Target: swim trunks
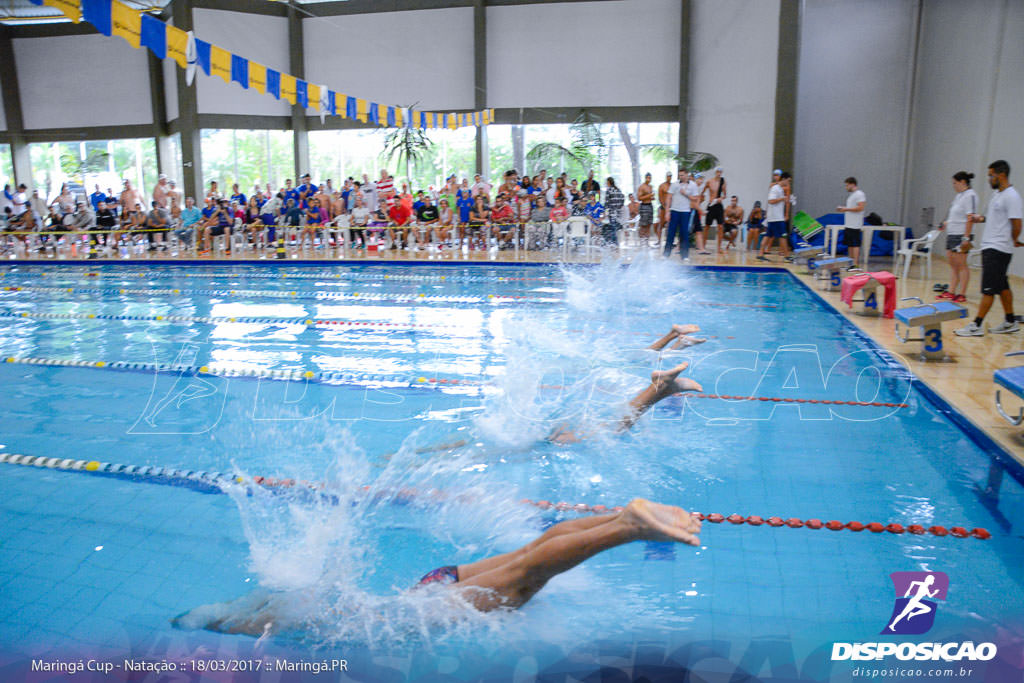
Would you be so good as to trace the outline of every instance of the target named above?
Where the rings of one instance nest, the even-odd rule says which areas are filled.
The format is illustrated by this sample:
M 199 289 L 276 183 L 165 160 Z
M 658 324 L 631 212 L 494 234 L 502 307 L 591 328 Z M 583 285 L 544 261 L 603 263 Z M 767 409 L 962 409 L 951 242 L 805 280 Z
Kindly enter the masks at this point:
M 445 566 L 432 570 L 422 577 L 417 584 L 419 586 L 437 583 L 444 585 L 453 584 L 459 582 L 458 570 L 458 566 Z

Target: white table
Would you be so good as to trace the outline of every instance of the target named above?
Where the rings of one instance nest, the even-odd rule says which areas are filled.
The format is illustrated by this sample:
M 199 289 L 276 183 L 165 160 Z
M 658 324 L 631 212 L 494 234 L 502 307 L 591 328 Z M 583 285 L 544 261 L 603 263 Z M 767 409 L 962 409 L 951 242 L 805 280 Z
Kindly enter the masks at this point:
M 894 226 L 886 225 L 878 226 L 866 225 L 862 227 L 863 235 L 863 244 L 867 246 L 862 249 L 862 257 L 865 267 L 868 260 L 874 232 L 879 231 L 886 231 L 890 233 L 893 239 L 893 273 L 898 268 L 898 250 L 906 228 L 905 226 Z M 839 233 L 844 229 L 844 225 L 824 225 L 826 232 L 825 243 L 832 257 L 836 257 Z

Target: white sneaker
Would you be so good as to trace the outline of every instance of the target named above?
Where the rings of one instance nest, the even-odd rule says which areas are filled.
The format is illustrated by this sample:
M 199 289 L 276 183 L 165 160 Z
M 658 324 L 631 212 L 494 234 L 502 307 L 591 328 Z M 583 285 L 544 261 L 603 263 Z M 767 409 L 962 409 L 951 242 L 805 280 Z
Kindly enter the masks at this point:
M 1020 329 L 1016 321 L 1012 322 L 1005 321 L 994 327 L 990 327 L 989 331 L 996 334 L 1000 334 L 1016 332 Z
M 975 336 L 980 337 L 985 335 L 984 329 L 973 321 L 964 327 L 954 331 L 956 335 L 963 337 Z

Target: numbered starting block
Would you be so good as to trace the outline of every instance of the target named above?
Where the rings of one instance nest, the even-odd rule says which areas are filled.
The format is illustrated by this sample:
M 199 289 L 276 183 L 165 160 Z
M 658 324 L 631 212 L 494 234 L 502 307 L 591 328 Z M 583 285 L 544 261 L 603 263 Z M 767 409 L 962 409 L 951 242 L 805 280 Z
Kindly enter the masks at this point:
M 860 289 L 861 299 L 853 301 L 859 304 L 854 312 L 859 315 L 871 317 L 876 317 L 882 315 L 884 291 L 884 286 L 880 292 L 879 289 L 881 283 L 872 276 Z
M 809 262 L 815 259 L 828 258 L 827 253 L 822 252 L 821 247 L 815 247 L 805 244 L 801 244 L 794 249 L 792 253 L 795 264 L 805 268 L 805 273 L 809 273 L 810 269 Z
M 1024 399 L 1024 366 L 1000 369 L 994 373 L 993 379 L 996 384 L 1012 393 L 1019 399 Z M 1024 422 L 1024 407 L 1018 409 L 1017 415 L 1011 415 L 1007 413 L 1002 404 L 1001 397 L 1001 389 L 997 388 L 995 398 L 997 410 L 1003 418 L 1013 425 L 1018 426 Z M 1017 351 L 1006 354 L 1006 357 L 1024 355 L 1024 351 Z
M 896 309 L 895 314 L 896 322 L 895 331 L 896 339 L 902 343 L 921 341 L 922 346 L 919 358 L 923 361 L 951 361 L 944 349 L 941 326 L 944 321 L 966 318 L 968 314 L 968 308 L 946 301 L 924 304 L 920 298 L 910 297 L 901 300 L 916 300 L 919 305 Z M 921 331 L 921 337 L 910 337 L 910 328 L 919 327 Z M 907 327 L 906 336 L 901 336 L 900 323 Z
M 841 279 L 840 272 L 854 263 L 850 257 L 839 257 L 835 258 L 815 259 L 810 258 L 807 265 L 814 278 L 818 283 L 820 288 L 826 291 L 838 291 L 841 287 Z

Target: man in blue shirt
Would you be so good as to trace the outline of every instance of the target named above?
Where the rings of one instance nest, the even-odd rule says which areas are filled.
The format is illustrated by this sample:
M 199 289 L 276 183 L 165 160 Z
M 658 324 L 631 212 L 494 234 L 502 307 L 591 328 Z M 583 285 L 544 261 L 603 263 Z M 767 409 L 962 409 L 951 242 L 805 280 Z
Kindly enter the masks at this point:
M 237 183 L 232 185 L 232 191 L 233 193 L 230 198 L 232 202 L 233 201 L 238 202 L 238 206 L 245 207 L 247 203 L 247 199 L 245 194 L 241 192 Z
M 94 211 L 99 211 L 99 203 L 107 201 L 107 196 L 105 193 L 101 192 L 99 186 L 95 184 L 95 192 L 90 195 L 90 202 L 92 205 Z
M 180 216 L 181 222 L 181 226 L 174 230 L 174 235 L 191 249 L 193 238 L 195 234 L 195 229 L 203 216 L 199 209 L 195 207 L 195 203 L 193 197 L 186 197 L 186 207 L 181 212 Z
M 311 177 L 308 173 L 301 176 L 302 184 L 297 189 L 299 200 L 297 203 L 300 208 L 304 209 L 308 208 L 308 202 L 316 192 L 316 188 L 311 183 Z
M 301 200 L 301 198 L 298 190 L 292 187 L 292 179 L 286 179 L 285 183 L 284 196 L 285 204 L 287 205 L 288 200 L 293 200 L 296 206 L 298 206 Z
M 459 219 L 460 223 L 465 224 L 469 222 L 470 212 L 474 205 L 474 201 L 470 197 L 468 192 L 460 193 L 456 202 L 459 214 Z

